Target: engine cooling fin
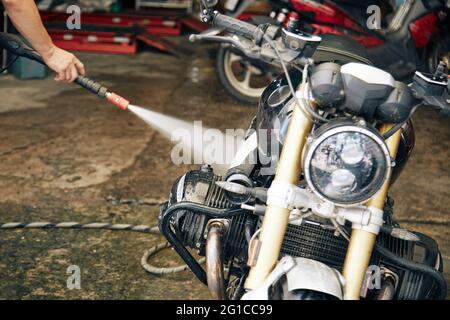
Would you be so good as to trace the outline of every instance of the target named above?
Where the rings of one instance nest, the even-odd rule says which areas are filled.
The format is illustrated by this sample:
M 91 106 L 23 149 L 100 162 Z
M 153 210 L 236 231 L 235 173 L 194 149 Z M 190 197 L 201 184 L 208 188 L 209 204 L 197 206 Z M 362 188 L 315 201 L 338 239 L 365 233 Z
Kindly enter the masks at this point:
M 314 221 L 305 220 L 301 225 L 289 224 L 286 232 L 281 251 L 281 256 L 290 255 L 296 257 L 301 257 L 319 261 L 342 272 L 348 243 L 341 235 L 336 235 L 334 231 L 321 224 Z M 422 273 L 399 267 L 386 261 L 375 252 L 373 252 L 371 260 L 371 265 L 375 265 L 387 268 L 395 273 L 399 276 L 399 280 L 395 298 L 399 300 L 411 300 L 432 298 L 434 291 L 434 280 Z M 421 262 L 434 267 L 438 258 L 438 254 L 437 245 L 434 240 L 420 233 L 414 233 L 419 237 L 420 241 L 416 242 L 408 241 L 393 237 L 388 234 L 381 233 L 377 238 L 377 244 L 387 249 L 391 252 L 403 258 L 413 261 Z

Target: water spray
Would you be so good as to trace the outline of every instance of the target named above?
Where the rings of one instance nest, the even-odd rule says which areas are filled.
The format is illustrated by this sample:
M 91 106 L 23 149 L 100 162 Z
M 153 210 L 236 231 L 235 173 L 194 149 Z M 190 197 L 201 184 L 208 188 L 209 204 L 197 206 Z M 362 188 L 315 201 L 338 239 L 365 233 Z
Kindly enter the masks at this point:
M 157 130 L 167 138 L 171 139 L 175 130 L 184 130 L 185 133 L 192 136 L 192 140 L 184 143 L 187 148 L 192 149 L 193 158 L 204 162 L 210 163 L 218 173 L 224 174 L 229 167 L 228 163 L 219 164 L 210 157 L 204 154 L 203 150 L 214 143 L 214 141 L 207 142 L 203 141 L 203 136 L 207 129 L 197 129 L 194 124 L 130 104 L 128 100 L 113 92 L 103 85 L 84 76 L 78 76 L 74 82 L 83 88 L 123 110 L 129 110 L 137 116 L 142 119 L 153 128 Z M 45 65 L 45 63 L 41 56 L 34 50 L 28 46 L 16 35 L 0 32 L 0 47 L 15 55 L 33 60 Z M 235 139 L 235 137 L 221 134 L 221 141 L 227 141 Z M 242 141 L 242 137 L 236 137 L 236 144 L 240 145 Z M 231 153 L 233 157 L 235 152 L 227 149 L 225 153 Z

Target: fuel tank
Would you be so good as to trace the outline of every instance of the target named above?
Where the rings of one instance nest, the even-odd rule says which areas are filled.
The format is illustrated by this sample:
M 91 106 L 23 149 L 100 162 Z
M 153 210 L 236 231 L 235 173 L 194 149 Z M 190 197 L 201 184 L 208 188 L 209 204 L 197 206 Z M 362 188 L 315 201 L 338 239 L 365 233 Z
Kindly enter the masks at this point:
M 281 151 L 284 139 L 290 119 L 293 105 L 289 88 L 285 76 L 283 74 L 271 82 L 262 94 L 258 108 L 256 118 L 252 125 L 252 129 L 259 130 L 266 130 L 264 135 L 268 137 L 269 141 L 278 141 L 278 148 L 276 151 Z M 409 120 L 404 127 L 396 159 L 391 184 L 397 179 L 408 160 L 415 144 L 415 139 L 414 128 L 411 120 Z M 259 157 L 272 158 L 271 143 L 266 143 L 262 144 L 258 142 L 258 151 Z M 302 76 L 300 71 L 291 69 L 290 74 L 293 86 L 296 87 L 300 84 Z

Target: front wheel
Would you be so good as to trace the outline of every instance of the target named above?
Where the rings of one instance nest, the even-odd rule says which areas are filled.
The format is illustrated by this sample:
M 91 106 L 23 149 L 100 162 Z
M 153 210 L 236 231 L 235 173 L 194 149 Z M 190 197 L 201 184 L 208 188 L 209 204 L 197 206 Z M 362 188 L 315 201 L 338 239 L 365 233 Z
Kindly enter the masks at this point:
M 221 45 L 218 50 L 216 61 L 216 67 L 218 78 L 220 82 L 228 93 L 234 98 L 239 101 L 248 104 L 257 104 L 262 93 L 275 76 L 270 67 L 260 63 L 257 64 L 241 54 L 237 51 L 229 46 Z

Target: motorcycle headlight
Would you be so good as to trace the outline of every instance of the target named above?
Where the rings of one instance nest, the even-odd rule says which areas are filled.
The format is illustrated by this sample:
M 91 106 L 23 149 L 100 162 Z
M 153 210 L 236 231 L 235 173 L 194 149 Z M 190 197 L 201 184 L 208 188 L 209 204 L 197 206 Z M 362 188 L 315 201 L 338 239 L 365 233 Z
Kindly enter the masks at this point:
M 321 198 L 338 204 L 349 205 L 363 203 L 372 197 L 381 187 L 386 180 L 390 172 L 391 162 L 388 149 L 383 139 L 376 130 L 347 123 L 341 124 L 338 120 L 337 124 L 331 124 L 324 125 L 325 129 L 319 128 L 312 138 L 308 139 L 308 145 L 304 160 L 305 177 L 310 188 Z

